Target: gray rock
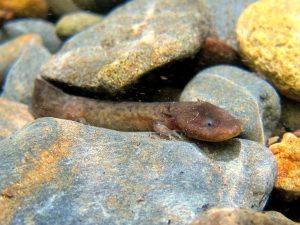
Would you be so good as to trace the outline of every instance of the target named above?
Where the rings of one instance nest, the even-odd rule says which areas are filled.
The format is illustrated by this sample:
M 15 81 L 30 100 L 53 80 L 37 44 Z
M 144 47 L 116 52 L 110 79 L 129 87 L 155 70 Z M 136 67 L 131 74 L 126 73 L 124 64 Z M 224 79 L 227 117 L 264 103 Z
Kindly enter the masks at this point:
M 39 44 L 31 43 L 24 47 L 19 57 L 12 66 L 7 75 L 4 86 L 2 96 L 12 101 L 21 102 L 21 103 L 30 104 L 34 85 L 34 80 L 38 77 L 40 70 L 41 66 L 48 61 L 51 55 L 43 46 Z
M 173 61 L 194 56 L 200 48 L 203 41 L 208 34 L 210 21 L 209 15 L 204 4 L 198 0 L 190 0 L 183 2 L 179 0 L 157 0 L 153 1 L 141 0 L 136 0 L 130 2 L 114 11 L 100 23 L 95 25 L 76 35 L 67 42 L 59 53 L 44 68 L 42 75 L 45 79 L 56 81 L 81 88 L 88 88 L 94 91 L 103 90 L 114 93 L 127 87 L 134 83 L 145 74 L 150 71 Z M 98 52 L 98 59 L 90 58 L 83 63 L 91 68 L 85 68 L 86 71 L 94 71 L 93 74 L 88 74 L 80 70 L 74 69 L 77 67 L 83 68 L 74 55 L 78 53 L 77 48 L 93 48 L 95 47 L 104 49 Z M 69 60 L 68 67 L 61 70 L 60 63 L 64 63 Z M 91 66 L 88 60 L 92 61 Z M 71 57 L 73 61 L 69 61 Z
M 56 27 L 56 32 L 58 36 L 64 39 L 69 37 L 97 23 L 98 23 L 103 20 L 102 16 L 93 13 L 81 11 L 79 12 L 72 13 L 64 16 L 57 22 Z
M 3 98 L 0 98 L 0 140 L 1 140 L 7 137 L 13 133 L 20 129 L 34 120 L 33 116 L 29 113 L 28 108 L 27 106 L 19 103 L 13 102 L 10 101 Z M 2 182 L 0 178 L 0 183 Z M 1 214 L 0 217 L 1 219 Z
M 207 5 L 208 6 L 213 17 L 214 29 L 216 33 L 220 40 L 225 41 L 229 44 L 236 49 L 238 49 L 238 47 L 235 33 L 235 29 L 237 21 L 240 15 L 244 10 L 247 6 L 256 1 L 257 0 L 205 0 Z
M 286 98 L 282 98 L 282 104 L 283 102 L 282 110 L 282 114 L 281 121 L 284 126 L 290 130 L 294 131 L 300 129 L 300 119 L 299 121 L 300 115 L 300 103 Z
M 42 37 L 44 45 L 49 49 L 49 51 L 53 53 L 59 50 L 61 43 L 60 39 L 57 36 L 55 32 L 55 28 L 54 24 L 51 23 L 44 20 L 38 19 L 17 19 L 19 20 L 14 20 L 10 22 L 7 22 L 4 26 L 4 30 L 10 38 L 14 38 L 21 35 L 29 33 L 34 33 L 38 34 Z
M 0 189 L 2 193 L 0 197 L 1 221 L 7 224 L 27 224 L 34 218 L 35 224 L 169 224 L 188 224 L 208 206 L 249 207 L 259 210 L 263 208 L 272 189 L 276 173 L 276 165 L 272 154 L 269 149 L 258 143 L 240 139 L 233 139 L 228 142 L 216 144 L 202 144 L 198 147 L 193 143 L 160 139 L 155 133 L 126 133 L 83 125 L 75 122 L 50 118 L 43 118 L 36 121 L 9 138 L 2 141 L 0 145 Z

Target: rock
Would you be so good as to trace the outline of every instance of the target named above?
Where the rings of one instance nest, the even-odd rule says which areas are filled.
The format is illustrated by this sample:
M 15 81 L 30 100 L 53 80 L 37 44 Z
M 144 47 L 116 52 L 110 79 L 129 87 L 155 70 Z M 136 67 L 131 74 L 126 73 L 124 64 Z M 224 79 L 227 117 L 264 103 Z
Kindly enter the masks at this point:
M 286 1 L 284 0 L 279 0 L 275 1 L 258 1 L 247 8 L 240 17 L 237 27 L 237 36 L 242 54 L 246 63 L 252 68 L 272 82 L 277 89 L 284 95 L 299 102 L 300 100 L 300 63 L 298 59 L 300 57 L 299 36 L 300 20 L 299 22 L 300 2 L 297 0 Z
M 204 143 L 198 148 L 196 144 L 180 141 L 173 141 L 161 139 L 153 133 L 127 133 L 89 126 L 70 121 L 50 118 L 43 118 L 36 121 L 13 136 L 2 141 L 0 147 L 0 193 L 1 221 L 6 224 L 26 224 L 34 218 L 36 224 L 80 224 L 84 223 L 95 224 L 180 224 L 189 224 L 206 206 L 219 205 L 233 207 L 250 207 L 260 211 L 264 206 L 272 187 L 276 172 L 276 165 L 271 152 L 265 146 L 246 140 L 234 139 L 225 143 L 209 145 Z
M 74 0 L 47 0 L 47 2 L 52 12 L 57 15 L 63 15 L 68 13 L 75 12 L 80 10 L 78 6 L 72 1 Z
M 26 34 L 28 35 L 23 35 L 12 40 L 1 45 L 0 46 L 0 84 L 1 84 L 5 77 L 6 72 L 8 71 L 10 66 L 19 55 L 22 50 L 22 48 L 30 43 L 36 43 L 41 44 L 42 40 L 40 36 L 35 34 Z
M 44 45 L 53 53 L 59 50 L 61 43 L 60 39 L 57 37 L 54 24 L 51 23 L 44 20 L 38 19 L 18 19 L 20 20 L 15 20 L 7 23 L 4 25 L 4 29 L 7 34 L 10 38 L 14 38 L 24 34 L 33 33 L 35 33 L 41 36 L 43 40 Z
M 189 225 L 249 225 L 273 225 L 277 224 L 284 225 L 295 225 L 298 224 L 290 220 L 284 216 L 280 213 L 276 212 L 256 212 L 250 209 L 245 209 L 223 208 L 214 208 L 207 211 L 203 214 Z
M 31 97 L 33 92 L 34 82 L 35 78 L 39 75 L 40 69 L 43 64 L 47 62 L 51 55 L 41 44 L 30 43 L 24 47 L 19 57 L 16 61 L 12 66 L 7 75 L 3 90 L 2 96 L 12 101 L 24 103 L 29 105 L 31 101 Z
M 295 130 L 300 129 L 300 119 L 299 121 L 300 115 L 300 103 L 290 100 L 286 98 L 282 98 L 282 114 L 281 121 L 284 126 L 290 130 Z
M 264 143 L 266 138 L 268 138 L 275 129 L 280 118 L 281 109 L 280 100 L 276 92 L 268 83 L 251 73 L 236 67 L 228 66 L 215 66 L 202 71 L 192 79 L 181 94 L 180 101 L 196 101 L 198 99 L 210 102 L 222 108 L 224 108 L 239 119 L 244 122 L 244 132 L 242 133 L 242 137 L 248 139 Z
M 14 14 L 10 11 L 0 10 L 0 27 L 2 28 L 4 22 L 8 21 L 14 18 Z
M 126 2 L 126 0 L 92 0 L 88 1 L 84 0 L 73 0 L 76 5 L 83 9 L 88 10 L 94 11 L 102 13 L 106 13 L 110 10 L 117 5 L 121 3 Z
M 212 14 L 214 26 L 213 27 L 217 35 L 221 41 L 225 41 L 228 45 L 232 47 L 236 50 L 238 49 L 235 31 L 236 24 L 240 15 L 248 5 L 256 1 L 257 0 L 205 0 L 206 3 L 210 10 Z
M 203 41 L 208 34 L 210 21 L 205 5 L 200 0 L 191 0 L 184 2 L 177 0 L 157 0 L 153 1 L 141 0 L 129 2 L 125 5 L 117 9 L 104 19 L 102 23 L 97 24 L 76 35 L 67 42 L 62 49 L 44 68 L 42 74 L 43 78 L 65 84 L 71 86 L 88 89 L 90 91 L 103 91 L 115 93 L 126 88 L 136 82 L 144 75 L 153 70 L 174 61 L 186 58 L 193 57 L 199 50 Z M 78 53 L 87 51 L 94 52 L 86 60 Z
M 3 98 L 0 98 L 0 141 L 20 129 L 34 120 L 33 116 L 29 113 L 28 108 L 27 106 L 19 103 L 13 102 L 10 101 Z M 1 180 L 2 183 L 2 177 L 0 180 Z
M 85 12 L 81 11 L 83 12 L 78 12 L 66 15 L 61 18 L 56 25 L 56 32 L 59 37 L 63 39 L 67 38 L 85 29 L 90 26 L 103 20 L 103 18 L 99 15 L 93 13 Z
M 295 198 L 299 200 L 300 194 L 300 178 L 299 180 L 300 172 L 300 138 L 295 135 L 291 133 L 285 133 L 280 143 L 277 143 L 270 146 L 270 148 L 275 156 L 277 161 L 278 167 L 278 175 L 275 184 L 275 188 L 280 189 L 283 193 L 286 199 L 291 200 Z
M 44 0 L 1 0 L 0 3 L 0 10 L 4 10 L 12 12 L 17 16 L 20 17 L 31 17 L 46 18 L 48 14 L 48 6 L 46 1 Z

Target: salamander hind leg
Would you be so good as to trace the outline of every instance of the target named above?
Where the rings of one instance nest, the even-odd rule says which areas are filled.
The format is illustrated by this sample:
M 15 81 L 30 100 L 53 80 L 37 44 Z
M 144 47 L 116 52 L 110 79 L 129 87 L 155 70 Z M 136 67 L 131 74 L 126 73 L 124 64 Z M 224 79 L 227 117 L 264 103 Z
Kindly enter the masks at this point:
M 172 130 L 170 129 L 165 125 L 159 121 L 155 121 L 153 125 L 153 128 L 155 132 L 159 133 L 160 136 L 164 138 L 173 139 L 178 139 L 182 140 L 184 139 L 182 135 L 179 134 L 176 130 Z

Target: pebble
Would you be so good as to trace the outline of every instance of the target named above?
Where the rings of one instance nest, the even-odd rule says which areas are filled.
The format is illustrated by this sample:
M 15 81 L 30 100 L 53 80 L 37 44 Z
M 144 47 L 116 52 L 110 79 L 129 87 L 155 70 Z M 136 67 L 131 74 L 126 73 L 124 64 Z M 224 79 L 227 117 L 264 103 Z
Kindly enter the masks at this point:
M 110 93 L 115 93 L 137 82 L 142 76 L 155 69 L 173 61 L 185 58 L 193 57 L 199 50 L 203 41 L 208 34 L 209 29 L 210 19 L 206 8 L 202 1 L 196 0 L 191 0 L 187 2 L 183 2 L 178 0 L 157 0 L 153 1 L 141 0 L 131 1 L 115 10 L 104 19 L 102 23 L 97 24 L 76 35 L 67 42 L 59 53 L 49 61 L 42 72 L 42 77 L 48 80 L 56 81 L 64 84 L 81 88 L 86 88 L 92 91 L 104 90 Z M 83 52 L 95 47 L 104 49 L 99 52 L 95 52 L 94 56 L 82 61 L 81 56 L 77 61 L 78 51 L 78 47 Z M 68 67 L 64 67 L 64 71 L 59 68 L 68 61 Z M 86 72 L 94 71 L 92 74 Z M 81 63 L 88 67 L 84 67 Z
M 281 121 L 284 126 L 285 127 L 290 130 L 295 130 L 300 129 L 300 119 L 299 121 L 300 115 L 300 103 L 286 98 L 282 98 L 282 114 Z
M 276 158 L 278 166 L 278 175 L 275 184 L 275 188 L 279 189 L 287 200 L 299 199 L 300 195 L 300 138 L 295 135 L 291 133 L 285 133 L 282 138 L 281 142 L 274 144 L 269 147 L 272 151 Z
M 42 40 L 40 36 L 36 34 L 27 34 L 18 37 L 1 45 L 0 46 L 0 83 L 1 85 L 5 77 L 6 73 L 11 65 L 16 59 L 18 57 L 24 46 L 28 45 L 30 43 L 36 43 L 41 44 Z
M 24 34 L 33 33 L 37 34 L 41 36 L 43 40 L 43 44 L 48 48 L 50 52 L 54 53 L 59 50 L 59 49 L 61 45 L 61 41 L 56 34 L 55 30 L 55 26 L 53 23 L 45 21 L 46 20 L 36 19 L 19 19 L 9 22 L 5 23 L 4 28 L 3 28 L 6 33 L 10 38 L 14 38 Z
M 219 40 L 223 41 L 236 50 L 238 49 L 238 45 L 236 40 L 236 36 L 235 32 L 236 24 L 240 15 L 247 6 L 256 1 L 257 0 L 206 0 L 206 3 L 211 13 L 213 18 L 213 22 L 214 26 L 213 27 Z
M 300 102 L 300 64 L 299 60 L 300 54 L 299 39 L 300 20 L 299 22 L 300 1 L 296 0 L 284 1 L 286 0 L 277 0 L 275 1 L 258 1 L 250 6 L 244 11 L 239 19 L 238 24 L 236 29 L 238 42 L 245 61 L 249 66 L 266 78 L 285 96 Z
M 57 22 L 56 27 L 56 33 L 60 38 L 65 39 L 93 25 L 102 21 L 103 17 L 94 13 L 86 12 L 80 11 L 82 12 L 77 12 L 65 15 Z
M 29 113 L 28 108 L 27 106 L 22 104 L 10 101 L 0 97 L 0 141 L 7 137 L 31 122 L 34 120 L 33 116 Z M 3 161 L 3 163 L 9 163 L 4 161 Z M 0 180 L 1 180 L 2 183 L 2 177 Z
M 204 213 L 197 219 L 189 225 L 249 225 L 279 225 L 294 225 L 299 224 L 290 220 L 280 213 L 275 211 L 265 212 L 257 212 L 253 210 L 249 209 L 222 208 L 212 208 Z
M 31 97 L 33 92 L 35 78 L 37 78 L 39 74 L 41 66 L 46 63 L 49 59 L 51 55 L 41 44 L 30 43 L 24 47 L 18 58 L 12 66 L 7 75 L 4 86 L 2 96 L 3 97 L 12 101 L 20 102 L 25 104 L 30 105 L 31 101 Z
M 64 224 L 68 221 L 73 224 L 82 224 L 83 220 L 87 224 L 169 224 L 188 224 L 208 206 L 221 205 L 225 207 L 250 207 L 256 210 L 262 210 L 272 189 L 276 173 L 276 165 L 272 154 L 269 149 L 258 143 L 247 140 L 235 139 L 228 142 L 215 144 L 202 143 L 198 146 L 194 143 L 179 141 L 164 140 L 154 133 L 139 133 L 121 132 L 84 125 L 70 121 L 51 118 L 39 119 L 9 138 L 2 141 L 0 145 L 0 193 L 1 221 L 6 224 L 20 224 L 29 222 L 32 218 L 45 224 Z
M 281 112 L 280 100 L 275 90 L 268 83 L 251 73 L 236 67 L 223 65 L 225 66 L 215 66 L 202 71 L 191 80 L 187 85 L 181 95 L 180 101 L 196 101 L 198 99 L 210 102 L 220 107 L 225 109 L 244 123 L 244 131 L 240 137 L 264 143 L 276 128 L 280 118 Z
M 48 14 L 48 6 L 46 1 L 44 0 L 1 0 L 0 3 L 0 10 L 4 10 L 12 12 L 17 16 L 20 17 L 31 17 L 46 18 Z
M 74 0 L 46 0 L 52 12 L 56 15 L 63 15 L 69 13 L 75 12 L 80 10 L 80 8 L 72 1 Z
M 122 3 L 126 2 L 126 0 L 94 0 L 90 1 L 82 0 L 73 0 L 74 3 L 81 8 L 87 10 L 94 11 L 102 13 L 106 13 L 108 12 L 114 7 Z

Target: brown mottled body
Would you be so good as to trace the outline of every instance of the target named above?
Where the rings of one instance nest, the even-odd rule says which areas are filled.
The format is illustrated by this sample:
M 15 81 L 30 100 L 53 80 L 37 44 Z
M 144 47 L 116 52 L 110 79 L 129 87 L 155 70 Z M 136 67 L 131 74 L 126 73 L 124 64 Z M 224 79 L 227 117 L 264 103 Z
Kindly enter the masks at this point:
M 161 127 L 183 132 L 188 137 L 206 141 L 222 141 L 238 135 L 243 130 L 240 121 L 231 116 L 228 112 L 209 103 L 200 101 L 198 102 L 166 102 L 152 103 L 130 102 L 110 102 L 69 95 L 44 80 L 37 79 L 35 83 L 35 88 L 32 103 L 32 112 L 35 117 L 43 117 L 47 116 L 78 121 L 87 123 L 91 125 L 123 131 L 159 131 Z

